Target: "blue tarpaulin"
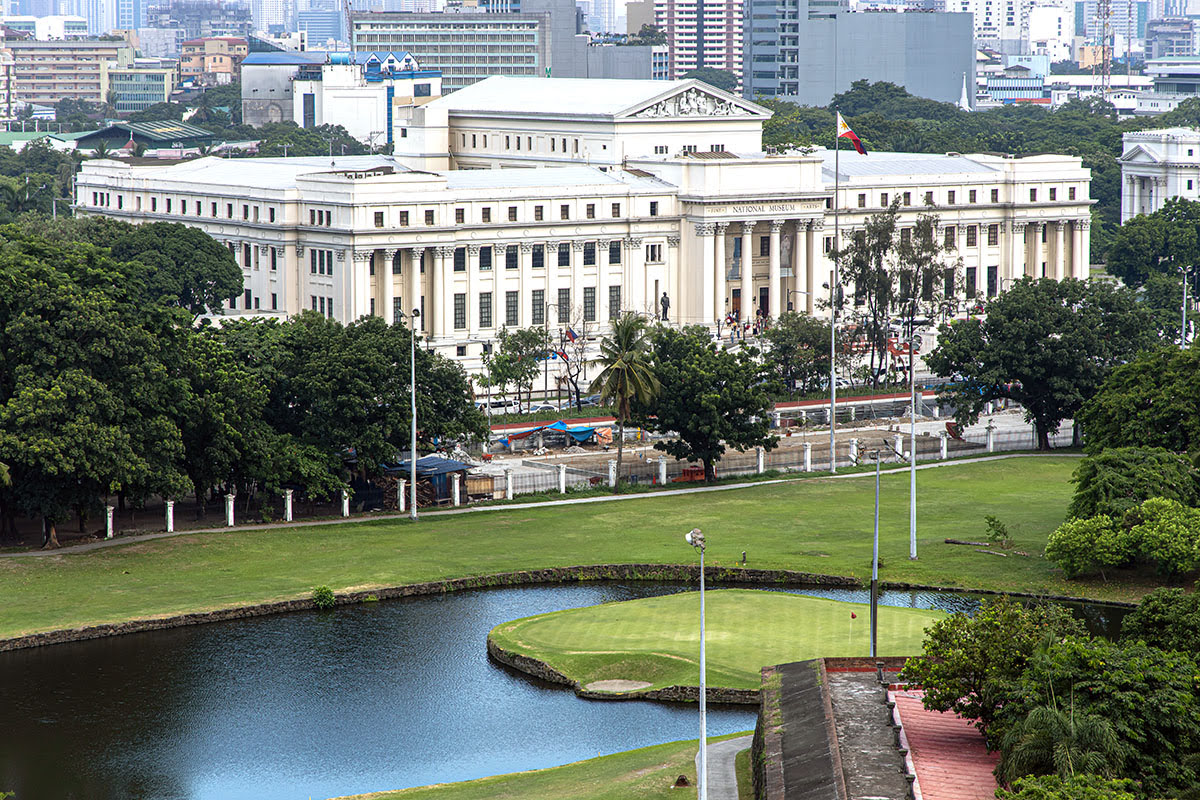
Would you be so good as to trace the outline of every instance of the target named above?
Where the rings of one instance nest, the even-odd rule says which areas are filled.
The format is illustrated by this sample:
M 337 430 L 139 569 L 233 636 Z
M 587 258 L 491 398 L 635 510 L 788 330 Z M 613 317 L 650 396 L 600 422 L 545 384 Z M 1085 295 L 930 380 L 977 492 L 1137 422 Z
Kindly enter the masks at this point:
M 564 434 L 579 442 L 587 441 L 593 437 L 596 429 L 592 427 L 582 426 L 569 426 L 561 420 L 523 432 L 509 435 L 505 440 L 505 446 L 510 447 L 513 440 L 523 439 L 535 434 L 547 432 Z

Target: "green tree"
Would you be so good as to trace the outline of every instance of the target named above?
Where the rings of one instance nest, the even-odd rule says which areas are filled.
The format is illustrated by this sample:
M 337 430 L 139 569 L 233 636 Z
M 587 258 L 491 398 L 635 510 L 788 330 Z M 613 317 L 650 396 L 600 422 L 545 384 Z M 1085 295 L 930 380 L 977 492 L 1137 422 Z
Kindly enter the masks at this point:
M 729 92 L 735 92 L 738 84 L 738 77 L 730 71 L 708 67 L 700 67 L 688 71 L 683 75 L 683 79 L 696 79 L 722 90 Z
M 241 294 L 243 289 L 242 271 L 230 252 L 201 229 L 174 223 L 157 222 L 130 227 L 127 231 L 111 242 L 111 256 L 121 261 L 138 261 L 151 268 L 151 276 L 147 290 L 152 298 L 187 309 L 194 316 L 205 314 L 221 314 L 226 301 Z
M 775 323 L 764 332 L 763 337 L 767 344 L 764 359 L 766 366 L 793 396 L 797 391 L 812 391 L 821 384 L 822 379 L 828 379 L 830 354 L 830 326 L 828 322 L 805 314 L 789 311 L 782 314 Z
M 1200 203 L 1176 197 L 1168 199 L 1162 208 L 1150 215 L 1139 215 L 1123 224 L 1118 230 L 1107 259 L 1107 271 L 1133 287 L 1141 286 L 1153 274 L 1175 274 L 1178 267 L 1193 267 L 1200 263 Z
M 617 474 L 619 482 L 622 476 L 623 448 L 625 427 L 632 415 L 634 407 L 654 403 L 663 389 L 660 378 L 652 367 L 645 319 L 630 312 L 626 312 L 612 322 L 612 332 L 601 340 L 600 356 L 595 362 L 602 369 L 592 382 L 589 391 L 600 393 L 601 403 L 615 407 L 618 426 L 617 447 Z
M 1136 544 L 1129 532 L 1120 524 L 1120 520 L 1103 514 L 1094 517 L 1070 519 L 1050 534 L 1045 550 L 1045 557 L 1062 569 L 1068 579 L 1098 571 L 1128 564 L 1136 556 Z
M 176 121 L 182 121 L 186 107 L 183 103 L 161 102 L 150 106 L 140 111 L 129 114 L 128 121 L 133 122 Z
M 1150 498 L 1127 514 L 1125 522 L 1130 528 L 1130 534 L 1140 558 L 1155 564 L 1160 573 L 1172 578 L 1193 572 L 1200 566 L 1200 510 L 1187 508 L 1175 501 L 1162 498 Z
M 1164 588 L 1154 590 L 1142 598 L 1137 607 L 1124 618 L 1121 629 L 1121 641 L 1140 641 L 1152 647 L 1194 654 L 1200 638 L 1200 591 L 1185 592 L 1182 588 Z
M 499 351 L 489 362 L 496 370 L 495 377 L 502 388 L 511 382 L 516 385 L 519 399 L 523 388 L 527 402 L 532 403 L 532 389 L 537 378 L 542 375 L 547 366 L 543 362 L 550 349 L 549 333 L 546 328 L 539 326 L 509 330 L 503 327 L 498 335 Z
M 997 800 L 1144 800 L 1144 795 L 1136 782 L 1129 779 L 1109 779 L 1094 775 L 1078 775 L 1065 779 L 1055 775 L 1025 777 L 1017 779 L 1010 789 L 1001 788 L 996 791 Z
M 966 379 L 951 386 L 946 395 L 956 405 L 956 420 L 961 424 L 973 424 L 988 401 L 1008 398 L 1021 404 L 1036 429 L 1039 449 L 1049 450 L 1049 437 L 1057 431 L 1063 419 L 1072 418 L 1101 385 L 1114 367 L 1132 358 L 1154 341 L 1154 328 L 1147 311 L 1139 306 L 1130 291 L 1099 282 L 1023 278 L 988 304 L 986 319 L 960 320 L 942 328 L 937 348 L 927 357 L 927 366 L 941 378 L 961 374 Z
M 667 41 L 665 32 L 653 24 L 645 23 L 636 34 L 627 38 L 624 44 L 629 45 L 642 45 L 646 46 L 665 45 Z
M 644 428 L 665 433 L 673 433 L 675 438 L 657 442 L 655 447 L 677 458 L 702 462 L 707 482 L 715 480 L 715 467 L 728 447 L 740 451 L 759 446 L 772 450 L 778 442 L 769 429 L 771 401 L 767 389 L 764 369 L 753 347 L 733 352 L 718 348 L 705 328 L 693 327 L 682 330 L 658 327 L 651 334 L 650 365 L 661 389 L 650 402 L 635 398 L 634 416 Z
M 1111 777 L 1119 772 L 1123 757 L 1116 733 L 1108 721 L 1094 714 L 1077 713 L 1071 704 L 1065 710 L 1053 704 L 1034 708 L 1021 722 L 1008 731 L 1001 746 L 1002 759 L 996 770 L 998 777 L 1007 784 L 1027 775 L 1056 775 L 1064 780 L 1078 775 L 1089 774 Z
M 958 612 L 936 623 L 927 630 L 923 655 L 908 660 L 900 675 L 902 679 L 925 687 L 923 705 L 930 710 L 951 711 L 975 722 L 994 748 L 1000 743 L 1000 736 L 992 730 L 998 714 L 1009 700 L 1035 650 L 1049 640 L 1083 632 L 1082 625 L 1061 607 L 1049 605 L 1026 607 L 1014 600 L 1004 597 L 984 602 L 973 616 Z
M 1068 516 L 1084 518 L 1105 514 L 1116 519 L 1123 517 L 1125 512 L 1152 497 L 1165 497 L 1192 507 L 1200 504 L 1200 473 L 1187 457 L 1178 455 L 1161 448 L 1113 447 L 1084 458 L 1072 477 L 1076 489 Z
M 368 153 L 368 148 L 352 136 L 340 125 L 324 125 L 311 128 L 301 128 L 292 121 L 277 123 L 269 123 L 258 129 L 255 137 L 260 140 L 257 153 L 261 157 L 277 157 L 285 155 L 292 156 L 324 156 L 359 155 Z
M 1161 448 L 1177 453 L 1194 453 L 1200 451 L 1200 348 L 1194 347 L 1182 351 L 1176 348 L 1165 347 L 1154 351 L 1142 353 L 1128 363 L 1117 366 L 1081 408 L 1077 416 L 1086 432 L 1086 449 L 1093 454 L 1116 447 Z

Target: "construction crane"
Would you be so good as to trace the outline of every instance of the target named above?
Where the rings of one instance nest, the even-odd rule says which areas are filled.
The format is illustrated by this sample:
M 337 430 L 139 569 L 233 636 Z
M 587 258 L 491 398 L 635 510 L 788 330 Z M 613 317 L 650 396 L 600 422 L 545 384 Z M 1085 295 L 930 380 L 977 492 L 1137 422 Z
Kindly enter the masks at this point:
M 1112 0 L 1098 0 L 1098 15 L 1100 20 L 1101 34 L 1101 78 L 1102 98 L 1107 99 L 1110 90 L 1112 57 L 1112 29 L 1111 25 L 1112 9 Z
M 351 0 L 342 0 L 343 10 L 345 17 L 347 40 L 350 50 L 352 63 L 354 60 L 354 55 L 355 51 Z

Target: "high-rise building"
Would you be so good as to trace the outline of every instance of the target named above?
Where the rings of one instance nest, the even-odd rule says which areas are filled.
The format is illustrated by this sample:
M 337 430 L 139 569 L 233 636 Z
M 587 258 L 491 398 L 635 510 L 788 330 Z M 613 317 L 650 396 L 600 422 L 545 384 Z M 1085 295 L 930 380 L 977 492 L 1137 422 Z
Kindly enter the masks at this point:
M 1033 0 L 945 0 L 946 11 L 972 14 L 973 19 L 974 35 L 978 45 L 989 47 L 1006 54 L 1020 54 L 1026 52 L 1025 44 L 1029 39 L 1029 14 Z
M 230 36 L 245 38 L 254 31 L 250 7 L 246 3 L 235 0 L 168 0 L 162 3 L 151 6 L 148 11 L 147 27 L 158 28 L 182 28 L 184 39 L 196 39 L 213 37 Z
M 67 98 L 92 102 L 105 102 L 108 90 L 108 65 L 128 66 L 133 63 L 134 49 L 124 41 L 72 40 L 55 41 L 11 40 L 6 43 L 14 58 L 12 89 L 15 99 L 27 102 L 50 105 Z
M 692 70 L 706 67 L 727 71 L 737 78 L 741 89 L 743 66 L 743 3 L 739 0 L 655 0 L 655 25 L 666 34 L 671 76 L 677 80 Z

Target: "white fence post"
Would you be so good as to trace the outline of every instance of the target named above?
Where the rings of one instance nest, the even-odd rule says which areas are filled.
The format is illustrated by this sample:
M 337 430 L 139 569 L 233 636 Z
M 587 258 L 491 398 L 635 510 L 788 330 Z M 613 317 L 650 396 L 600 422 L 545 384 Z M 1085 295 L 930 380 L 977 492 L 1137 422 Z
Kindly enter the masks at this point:
M 615 488 L 617 484 L 617 464 L 616 460 L 608 460 L 608 482 L 609 488 Z
M 236 495 L 232 493 L 227 493 L 225 496 L 226 512 L 226 525 L 229 527 L 233 527 L 235 523 L 234 507 Z
M 893 447 L 896 453 L 897 460 L 902 460 L 904 456 L 903 443 L 903 434 L 894 434 L 894 440 Z
M 991 420 L 989 420 L 986 430 L 986 451 L 990 453 L 995 451 L 995 428 Z
M 171 500 L 166 500 L 166 532 L 174 532 L 174 511 L 175 501 Z
M 849 415 L 849 420 L 852 422 L 856 420 L 856 407 L 853 405 L 849 405 L 848 409 Z
M 851 438 L 849 441 L 849 458 L 852 466 L 858 462 L 858 438 Z
M 404 513 L 406 510 L 406 480 L 398 478 L 396 491 L 397 493 L 397 505 L 399 513 Z
M 665 485 L 667 481 L 667 460 L 665 456 L 660 456 L 658 459 L 658 481 L 660 485 Z
M 560 494 L 566 494 L 566 472 L 567 468 L 566 464 L 557 464 L 557 475 L 558 489 Z
M 812 446 L 811 442 L 804 442 L 803 445 L 804 454 L 803 456 L 804 460 L 803 462 L 804 472 L 812 472 Z
M 948 457 L 948 433 L 944 431 L 939 433 L 940 443 L 940 454 L 939 456 L 941 460 L 946 460 Z
M 289 488 L 284 490 L 284 518 L 285 522 L 293 522 L 293 498 L 294 490 Z
M 781 413 L 778 411 L 773 411 L 771 414 L 771 418 L 772 422 L 771 427 L 776 429 L 781 426 Z
M 341 517 L 349 517 L 350 513 L 349 504 L 349 492 L 344 488 L 341 493 Z
M 505 498 L 511 500 L 514 496 L 514 488 L 511 469 L 504 469 L 505 487 Z
M 111 505 L 106 505 L 106 539 L 112 539 L 114 536 L 114 518 L 115 508 Z
M 461 477 L 460 473 L 451 473 L 452 505 L 456 507 L 461 506 Z
M 756 449 L 756 474 L 763 474 L 765 470 L 765 451 L 763 447 L 759 446 Z

